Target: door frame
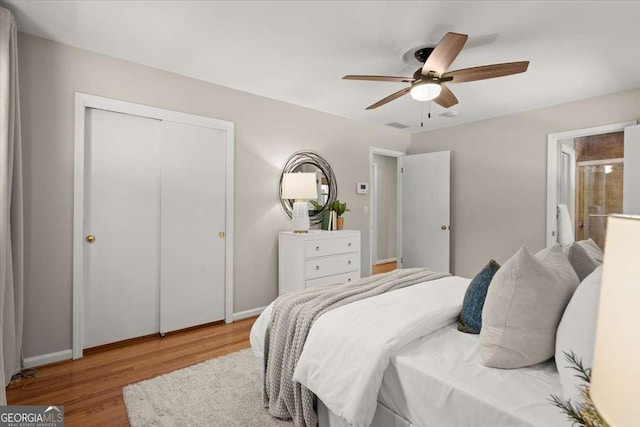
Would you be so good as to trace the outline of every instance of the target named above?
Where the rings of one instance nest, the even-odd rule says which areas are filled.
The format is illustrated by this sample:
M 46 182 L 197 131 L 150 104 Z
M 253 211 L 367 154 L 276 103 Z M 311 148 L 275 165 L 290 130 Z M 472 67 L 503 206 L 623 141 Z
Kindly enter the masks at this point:
M 627 127 L 637 125 L 637 120 L 623 122 L 593 127 L 548 134 L 547 139 L 547 193 L 546 216 L 546 243 L 547 247 L 553 246 L 557 241 L 557 209 L 556 207 L 558 195 L 558 157 L 560 140 L 614 132 L 622 131 Z
M 374 164 L 374 154 L 396 158 L 397 162 L 397 187 L 396 192 L 397 198 L 396 202 L 397 208 L 396 220 L 397 224 L 396 232 L 397 236 L 397 262 L 400 266 L 401 236 L 402 225 L 401 206 L 402 195 L 401 192 L 401 168 L 399 158 L 405 156 L 406 152 L 397 151 L 375 147 L 370 147 L 369 152 L 369 182 L 372 183 L 370 192 L 369 231 L 369 256 L 368 275 L 372 275 L 372 270 L 373 264 L 377 257 L 374 249 L 377 245 L 375 241 L 377 233 L 375 229 L 377 218 L 375 210 L 377 206 L 376 200 L 377 196 L 377 190 L 374 180 L 373 172 Z
M 377 248 L 378 244 L 377 240 L 378 230 L 377 231 L 378 223 L 377 206 L 378 206 L 377 183 L 378 177 L 377 164 L 372 162 L 371 167 L 371 183 L 370 206 L 371 210 L 370 214 L 371 220 L 371 232 L 370 236 L 371 258 L 370 264 L 372 265 L 371 269 L 373 269 L 373 265 L 377 265 Z
M 565 145 L 560 145 L 560 154 L 569 156 L 571 163 L 570 178 L 569 176 L 570 184 L 571 188 L 574 190 L 571 196 L 571 203 L 567 206 L 569 213 L 571 219 L 575 228 L 576 213 L 576 205 L 575 207 L 576 199 L 575 195 L 576 175 L 576 153 L 574 148 L 571 148 Z M 575 229 L 574 230 L 575 235 Z
M 234 122 L 201 116 L 88 94 L 75 92 L 74 176 L 73 245 L 73 281 L 72 285 L 73 297 L 72 342 L 73 340 L 72 352 L 73 360 L 83 357 L 83 331 L 84 251 L 85 164 L 85 153 L 86 137 L 85 128 L 87 107 L 148 118 L 175 122 L 221 130 L 226 132 L 226 174 L 225 275 L 225 323 L 233 323 L 233 248 L 234 226 L 233 222 L 234 202 L 234 136 L 235 126 Z

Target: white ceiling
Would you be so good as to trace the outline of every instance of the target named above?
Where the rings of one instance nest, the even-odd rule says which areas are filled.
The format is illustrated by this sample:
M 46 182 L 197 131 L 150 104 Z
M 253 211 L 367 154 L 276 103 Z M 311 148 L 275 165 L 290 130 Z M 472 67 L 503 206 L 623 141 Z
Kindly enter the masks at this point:
M 44 1 L 1 0 L 15 14 L 21 31 L 71 45 L 241 90 L 358 120 L 380 124 L 398 122 L 409 125 L 412 132 L 443 127 L 640 87 L 640 58 L 638 54 L 640 2 L 586 1 L 495 2 L 313 1 L 256 1 L 252 2 L 168 1 Z M 493 63 L 531 60 L 529 71 L 524 74 L 486 81 L 449 85 L 461 103 L 451 108 L 459 113 L 455 118 L 439 117 L 446 110 L 433 103 L 432 116 L 420 129 L 421 104 L 407 96 L 372 111 L 365 111 L 365 107 L 403 87 L 402 83 L 344 81 L 340 78 L 346 74 L 411 75 L 414 70 L 400 61 L 400 53 L 405 47 L 424 42 L 437 43 L 448 30 L 470 35 L 466 46 L 450 69 L 456 69 Z

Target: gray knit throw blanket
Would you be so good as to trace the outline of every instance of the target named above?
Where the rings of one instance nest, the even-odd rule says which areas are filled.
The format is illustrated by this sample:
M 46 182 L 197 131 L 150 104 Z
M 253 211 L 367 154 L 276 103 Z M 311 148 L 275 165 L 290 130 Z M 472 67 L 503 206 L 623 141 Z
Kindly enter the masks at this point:
M 448 273 L 435 272 L 424 269 L 413 268 L 396 270 L 389 273 L 372 276 L 348 284 L 328 285 L 311 288 L 281 296 L 274 303 L 270 322 L 265 335 L 264 362 L 265 369 L 264 380 L 264 404 L 272 416 L 282 419 L 292 419 L 297 427 L 316 427 L 318 422 L 316 410 L 316 397 L 311 391 L 292 380 L 294 371 L 312 324 L 324 313 L 347 304 L 401 288 L 448 276 Z

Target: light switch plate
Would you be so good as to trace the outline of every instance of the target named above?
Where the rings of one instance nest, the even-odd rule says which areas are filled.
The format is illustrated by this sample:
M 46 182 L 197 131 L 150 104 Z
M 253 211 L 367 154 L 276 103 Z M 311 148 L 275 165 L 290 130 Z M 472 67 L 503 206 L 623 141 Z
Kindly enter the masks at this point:
M 368 183 L 364 182 L 358 182 L 356 188 L 357 195 L 358 194 L 367 194 L 368 192 Z

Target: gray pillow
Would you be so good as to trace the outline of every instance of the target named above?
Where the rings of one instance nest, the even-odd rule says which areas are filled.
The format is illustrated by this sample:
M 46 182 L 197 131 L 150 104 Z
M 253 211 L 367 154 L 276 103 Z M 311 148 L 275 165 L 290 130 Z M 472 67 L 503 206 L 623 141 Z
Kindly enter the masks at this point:
M 576 273 L 559 246 L 548 249 L 537 258 L 524 246 L 498 270 L 489 287 L 483 310 L 480 338 L 480 351 L 482 361 L 486 366 L 500 368 L 520 368 L 543 362 L 554 356 L 555 350 L 556 331 L 565 308 L 579 283 Z
M 603 263 L 603 252 L 601 248 L 597 245 L 594 240 L 590 238 L 587 240 L 578 241 L 577 243 L 581 245 L 586 251 L 593 260 L 599 265 Z
M 595 270 L 598 265 L 589 255 L 583 246 L 576 242 L 567 247 L 562 249 L 567 256 L 568 260 L 574 269 L 580 281 L 581 282 Z

